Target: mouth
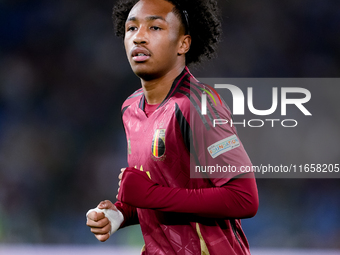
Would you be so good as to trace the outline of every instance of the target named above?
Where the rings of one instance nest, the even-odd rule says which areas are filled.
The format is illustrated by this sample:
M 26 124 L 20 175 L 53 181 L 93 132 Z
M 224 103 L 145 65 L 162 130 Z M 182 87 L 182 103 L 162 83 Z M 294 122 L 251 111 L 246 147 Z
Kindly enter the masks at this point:
M 144 62 L 150 58 L 151 56 L 150 52 L 145 48 L 138 47 L 138 48 L 133 49 L 131 53 L 132 59 L 133 60 L 136 62 Z

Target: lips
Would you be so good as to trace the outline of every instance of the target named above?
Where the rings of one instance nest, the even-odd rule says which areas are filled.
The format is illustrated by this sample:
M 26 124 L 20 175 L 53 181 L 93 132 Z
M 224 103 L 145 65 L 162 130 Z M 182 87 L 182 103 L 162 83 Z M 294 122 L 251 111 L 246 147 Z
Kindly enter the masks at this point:
M 143 62 L 149 59 L 151 55 L 149 51 L 146 48 L 142 47 L 137 47 L 133 49 L 131 53 L 132 59 L 136 62 Z

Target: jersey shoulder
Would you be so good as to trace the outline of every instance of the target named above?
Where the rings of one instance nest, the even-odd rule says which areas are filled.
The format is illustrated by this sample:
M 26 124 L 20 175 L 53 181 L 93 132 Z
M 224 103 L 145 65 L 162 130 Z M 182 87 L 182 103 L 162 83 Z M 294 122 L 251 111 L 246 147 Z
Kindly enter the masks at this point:
M 140 101 L 144 94 L 142 88 L 140 88 L 130 95 L 124 102 L 121 109 L 122 113 L 123 114 L 127 108 L 133 104 Z
M 178 107 L 186 118 L 191 120 L 196 119 L 203 123 L 208 129 L 213 123 L 213 119 L 219 119 L 224 118 L 229 120 L 232 118 L 230 109 L 215 89 L 211 86 L 207 84 L 199 82 L 196 78 L 191 75 L 182 81 L 182 85 L 178 90 L 176 96 L 176 102 L 178 102 Z

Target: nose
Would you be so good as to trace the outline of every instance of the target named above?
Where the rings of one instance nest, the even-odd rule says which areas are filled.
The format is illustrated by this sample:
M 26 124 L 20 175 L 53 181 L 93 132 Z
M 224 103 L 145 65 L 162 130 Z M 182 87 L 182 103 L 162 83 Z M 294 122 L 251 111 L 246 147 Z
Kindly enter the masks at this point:
M 142 25 L 142 28 L 141 26 L 135 34 L 134 39 L 135 40 L 133 40 L 135 44 L 146 44 L 148 41 L 147 33 L 145 28 Z

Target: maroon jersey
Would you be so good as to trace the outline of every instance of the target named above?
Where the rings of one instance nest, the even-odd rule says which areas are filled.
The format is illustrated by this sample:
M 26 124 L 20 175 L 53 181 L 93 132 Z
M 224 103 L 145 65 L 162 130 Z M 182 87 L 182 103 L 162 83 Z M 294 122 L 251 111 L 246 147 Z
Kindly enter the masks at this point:
M 231 119 L 231 113 L 224 103 L 214 104 L 213 99 L 208 97 L 207 115 L 201 115 L 201 97 L 204 90 L 213 93 L 208 86 L 200 83 L 190 74 L 186 67 L 174 81 L 170 91 L 164 101 L 148 117 L 145 113 L 145 97 L 142 89 L 135 91 L 124 103 L 122 109 L 122 117 L 127 139 L 128 149 L 128 165 L 144 171 L 152 181 L 165 187 L 193 189 L 217 187 L 225 185 L 236 176 L 242 173 L 239 170 L 241 166 L 251 166 L 251 163 L 237 135 L 236 130 L 228 125 L 213 128 L 213 119 Z M 249 246 L 238 219 L 217 219 L 191 213 L 166 212 L 158 210 L 136 208 L 117 202 L 117 207 L 123 212 L 125 219 L 124 226 L 139 222 L 145 242 L 144 254 L 181 254 L 185 255 L 194 254 L 249 254 Z M 237 171 L 226 171 L 216 176 L 205 174 L 204 178 L 191 178 L 190 169 L 194 172 L 197 165 L 204 166 L 235 166 Z M 220 147 L 226 139 L 229 144 L 232 139 L 235 146 L 229 148 L 224 152 L 217 152 L 214 146 Z

